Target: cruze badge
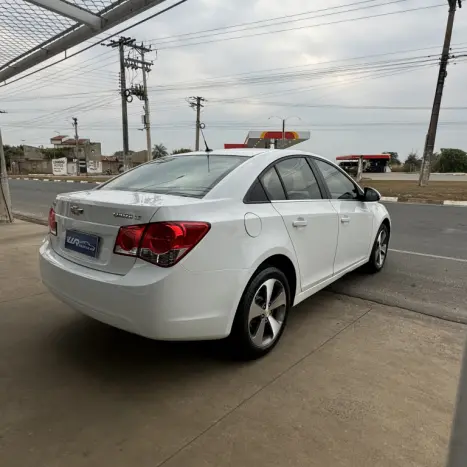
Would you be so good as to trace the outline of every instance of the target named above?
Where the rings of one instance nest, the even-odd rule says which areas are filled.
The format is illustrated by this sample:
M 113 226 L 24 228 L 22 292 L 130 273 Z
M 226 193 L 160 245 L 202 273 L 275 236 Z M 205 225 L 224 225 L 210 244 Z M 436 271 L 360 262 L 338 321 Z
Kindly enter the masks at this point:
M 113 215 L 113 216 L 117 218 L 132 219 L 138 220 L 141 219 L 141 216 L 125 213 L 114 212 Z
M 71 213 L 75 215 L 79 215 L 83 213 L 84 211 L 83 209 L 76 205 L 72 205 L 70 208 Z

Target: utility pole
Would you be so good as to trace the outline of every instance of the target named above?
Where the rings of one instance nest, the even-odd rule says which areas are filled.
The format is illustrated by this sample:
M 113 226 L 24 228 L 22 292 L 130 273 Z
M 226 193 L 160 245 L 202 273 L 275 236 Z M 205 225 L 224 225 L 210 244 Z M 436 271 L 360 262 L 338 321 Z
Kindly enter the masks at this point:
M 449 6 L 449 11 L 443 48 L 441 58 L 439 71 L 430 122 L 425 144 L 422 163 L 419 180 L 419 186 L 425 186 L 428 184 L 431 167 L 431 160 L 433 155 L 442 98 L 445 81 L 447 74 L 447 67 L 450 57 L 450 46 L 457 4 L 461 8 L 462 4 L 462 0 L 448 0 Z
M 147 74 L 150 70 L 150 68 L 143 65 L 142 72 L 143 77 L 144 97 L 144 107 L 145 115 L 144 121 L 146 132 L 147 154 L 147 161 L 149 162 L 152 158 L 152 146 L 151 137 L 150 114 L 149 101 L 147 85 Z M 144 50 L 141 50 L 141 60 L 144 64 Z
M 139 85 L 133 86 L 129 89 L 127 91 L 128 96 L 135 96 L 144 101 L 144 111 L 145 113 L 143 117 L 144 128 L 146 131 L 147 157 L 146 158 L 149 162 L 152 158 L 152 152 L 151 133 L 150 118 L 149 99 L 147 85 L 147 75 L 151 70 L 152 62 L 145 61 L 145 53 L 148 53 L 152 51 L 151 47 L 145 47 L 144 44 L 138 45 L 132 43 L 128 45 L 128 47 L 140 53 L 141 59 L 131 58 L 126 58 L 124 62 L 124 67 L 136 70 L 142 69 L 143 86 Z
M 11 206 L 11 201 L 8 182 L 8 177 L 6 163 L 5 159 L 2 139 L 1 130 L 0 131 L 0 223 L 13 223 L 13 218 Z
M 117 41 L 112 40 L 106 45 L 107 47 L 118 48 L 119 52 L 120 66 L 120 88 L 122 111 L 123 146 L 123 163 L 125 171 L 129 169 L 129 144 L 128 121 L 127 100 L 128 98 L 126 86 L 125 59 L 124 53 L 125 51 L 125 46 L 131 46 L 136 40 L 126 37 L 121 36 Z
M 196 109 L 196 133 L 195 150 L 199 152 L 200 131 L 201 125 L 200 118 L 201 108 L 203 108 L 204 107 L 203 102 L 207 102 L 206 98 L 201 97 L 198 96 L 189 98 L 188 102 L 191 108 Z
M 80 175 L 80 169 L 78 153 L 79 136 L 78 135 L 78 120 L 76 117 L 72 117 L 73 125 L 73 126 L 75 130 L 75 146 L 74 153 L 75 151 L 76 169 L 76 176 Z

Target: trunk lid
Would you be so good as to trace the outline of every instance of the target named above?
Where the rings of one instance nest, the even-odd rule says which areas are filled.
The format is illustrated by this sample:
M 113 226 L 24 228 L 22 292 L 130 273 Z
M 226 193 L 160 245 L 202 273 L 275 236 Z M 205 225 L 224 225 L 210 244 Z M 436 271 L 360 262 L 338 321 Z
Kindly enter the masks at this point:
M 121 275 L 126 274 L 135 264 L 136 258 L 118 255 L 113 253 L 116 237 L 121 226 L 149 223 L 158 209 L 163 206 L 190 204 L 199 200 L 190 198 L 152 193 L 95 189 L 93 190 L 58 195 L 55 202 L 55 207 L 57 226 L 57 236 L 50 235 L 53 249 L 61 256 L 73 262 L 93 269 Z

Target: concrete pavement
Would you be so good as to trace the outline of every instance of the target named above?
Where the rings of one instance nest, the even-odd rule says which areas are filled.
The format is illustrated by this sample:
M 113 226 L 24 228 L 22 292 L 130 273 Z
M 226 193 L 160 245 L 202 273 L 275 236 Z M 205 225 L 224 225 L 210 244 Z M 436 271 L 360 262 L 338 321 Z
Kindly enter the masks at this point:
M 111 328 L 80 316 L 50 296 L 39 282 L 36 251 L 46 231 L 40 226 L 18 222 L 11 226 L 0 226 L 0 464 L 10 467 L 113 466 L 217 466 L 320 466 L 436 467 L 444 465 L 465 330 L 464 326 L 350 297 L 324 292 L 306 301 L 294 310 L 282 342 L 268 358 L 245 365 L 221 360 L 214 343 L 180 344 L 152 342 Z

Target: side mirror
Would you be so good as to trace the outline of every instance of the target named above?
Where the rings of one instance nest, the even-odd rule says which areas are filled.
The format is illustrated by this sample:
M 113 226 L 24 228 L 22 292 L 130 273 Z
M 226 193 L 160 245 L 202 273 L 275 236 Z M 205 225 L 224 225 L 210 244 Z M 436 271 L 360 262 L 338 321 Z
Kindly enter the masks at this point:
M 364 191 L 363 201 L 368 202 L 376 202 L 380 201 L 381 197 L 380 193 L 376 190 L 370 187 L 366 187 L 365 186 Z

